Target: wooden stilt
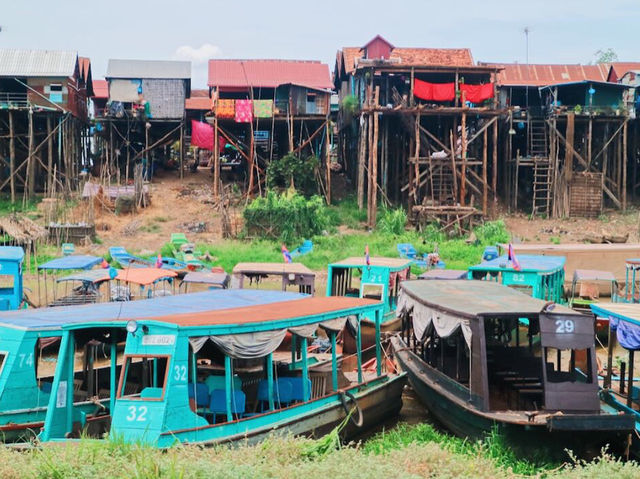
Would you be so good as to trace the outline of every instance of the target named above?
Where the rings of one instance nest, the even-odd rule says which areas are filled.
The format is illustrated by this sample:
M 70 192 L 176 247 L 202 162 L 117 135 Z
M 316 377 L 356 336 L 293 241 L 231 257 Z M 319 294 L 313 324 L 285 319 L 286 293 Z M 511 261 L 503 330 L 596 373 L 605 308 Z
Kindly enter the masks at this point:
M 325 154 L 326 176 L 326 198 L 327 204 L 331 204 L 331 162 L 330 127 L 330 121 L 328 118 L 325 122 Z
M 367 153 L 368 123 L 364 116 L 360 116 L 358 161 L 357 182 L 357 196 L 358 208 L 362 211 L 364 204 L 364 187 L 365 165 L 365 161 Z
M 493 131 L 492 158 L 492 179 L 493 201 L 493 212 L 494 218 L 497 214 L 497 181 L 498 159 L 498 122 L 496 121 L 493 126 Z
M 185 147 L 184 142 L 185 138 L 184 131 L 184 121 L 182 121 L 180 127 L 180 166 L 179 164 L 180 170 L 180 179 L 184 179 L 184 155 Z M 149 161 L 149 168 L 151 168 L 151 161 Z
M 371 197 L 372 203 L 370 224 L 372 229 L 376 227 L 377 213 L 377 192 L 378 152 L 378 145 L 379 113 L 375 112 L 373 116 L 374 130 L 373 134 L 372 155 L 372 171 L 371 175 L 372 179 L 372 188 Z
M 462 142 L 461 157 L 461 171 L 460 194 L 460 205 L 465 207 L 466 185 L 466 167 L 467 141 L 466 128 L 466 113 L 463 111 L 461 121 L 461 138 Z M 463 92 L 462 104 L 464 105 L 465 101 L 464 94 Z
M 33 199 L 35 195 L 35 171 L 34 148 L 35 148 L 34 141 L 33 111 L 29 110 L 28 117 L 28 148 L 27 171 L 28 195 L 28 199 Z
M 621 200 L 622 204 L 622 209 L 626 211 L 627 201 L 627 138 L 627 120 L 624 123 L 622 134 L 622 140 L 623 144 L 622 151 L 622 196 Z
M 220 169 L 219 144 L 218 121 L 217 114 L 214 118 L 214 135 L 213 168 L 213 191 L 214 199 L 218 200 L 220 193 Z
M 16 200 L 15 195 L 15 159 L 16 154 L 15 149 L 15 140 L 14 117 L 14 112 L 10 110 L 9 113 L 9 123 L 10 137 L 9 141 L 10 155 L 10 184 L 11 200 L 14 205 Z
M 487 171 L 487 146 L 488 137 L 486 129 L 483 134 L 483 145 L 482 168 L 483 194 L 483 198 L 482 202 L 483 206 L 483 215 L 487 215 L 488 207 L 488 194 Z
M 50 193 L 52 189 L 53 181 L 53 148 L 52 125 L 52 119 L 50 113 L 47 117 L 47 156 L 47 176 L 46 191 Z

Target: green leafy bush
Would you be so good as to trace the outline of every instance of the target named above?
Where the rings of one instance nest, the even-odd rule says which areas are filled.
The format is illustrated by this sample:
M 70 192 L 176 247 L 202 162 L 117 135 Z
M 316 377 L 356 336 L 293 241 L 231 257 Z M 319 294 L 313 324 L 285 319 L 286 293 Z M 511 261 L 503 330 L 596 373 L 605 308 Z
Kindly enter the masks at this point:
M 308 238 L 322 233 L 330 227 L 331 221 L 323 198 L 315 195 L 308 199 L 294 191 L 278 194 L 270 190 L 265 197 L 256 198 L 246 207 L 243 213 L 247 233 L 251 236 L 267 239 L 277 239 L 287 244 L 291 244 L 304 238 Z
M 398 236 L 404 233 L 407 220 L 407 212 L 402 208 L 393 209 L 389 208 L 385 208 L 378 220 L 377 224 L 377 228 L 380 232 Z
M 283 187 L 282 188 L 294 187 L 298 190 L 306 194 L 313 194 L 318 192 L 317 184 L 315 178 L 317 169 L 319 165 L 319 160 L 316 156 L 299 157 L 292 153 L 290 153 L 279 159 L 271 161 L 267 168 L 266 177 L 267 188 Z

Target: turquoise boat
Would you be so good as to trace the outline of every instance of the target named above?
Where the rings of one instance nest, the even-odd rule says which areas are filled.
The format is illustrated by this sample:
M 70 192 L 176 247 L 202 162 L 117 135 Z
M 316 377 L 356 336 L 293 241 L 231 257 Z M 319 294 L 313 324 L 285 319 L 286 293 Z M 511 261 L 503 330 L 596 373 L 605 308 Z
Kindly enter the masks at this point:
M 0 249 L 0 275 L 2 278 L 2 285 L 0 285 L 0 311 L 14 310 L 18 309 L 22 306 L 24 297 L 23 284 L 23 267 L 24 251 L 22 247 L 10 246 L 2 246 Z
M 0 440 L 10 442 L 28 440 L 39 433 L 44 424 L 47 408 L 52 399 L 68 398 L 73 411 L 73 422 L 84 425 L 91 424 L 94 430 L 108 430 L 109 416 L 115 397 L 115 375 L 120 368 L 126 336 L 125 326 L 128 320 L 173 314 L 197 313 L 233 306 L 238 307 L 282 301 L 282 292 L 235 291 L 232 298 L 227 296 L 223 302 L 216 291 L 188 294 L 122 303 L 109 302 L 86 305 L 23 310 L 0 313 Z M 75 356 L 75 360 L 67 364 L 69 377 L 64 383 L 57 382 L 57 392 L 52 397 L 52 389 L 57 368 L 60 362 L 61 353 Z M 82 334 L 76 335 L 73 349 L 64 340 L 64 329 L 78 323 L 84 328 Z M 92 325 L 110 320 L 114 327 L 100 328 Z M 289 300 L 302 299 L 303 295 L 288 293 Z
M 413 260 L 400 258 L 371 257 L 368 265 L 364 257 L 352 257 L 328 265 L 327 297 L 339 296 L 375 299 L 382 302 L 383 310 L 381 329 L 384 334 L 398 331 L 400 327 L 400 322 L 395 315 L 399 286 L 401 282 L 410 278 L 410 270 Z M 371 348 L 375 343 L 375 330 L 374 317 L 366 314 L 361 326 L 362 344 L 365 349 Z M 356 329 L 353 324 L 345 331 L 349 333 L 344 336 L 344 350 L 351 353 L 355 351 L 355 337 Z
M 383 345 L 380 339 L 381 304 L 376 301 L 357 298 L 316 298 L 271 291 L 249 292 L 279 296 L 280 300 L 267 304 L 238 307 L 232 299 L 249 290 L 220 290 L 213 292 L 224 309 L 175 314 L 170 312 L 133 319 L 128 314 L 88 324 L 68 324 L 63 329 L 61 351 L 54 379 L 44 428 L 40 435 L 42 442 L 78 437 L 84 428 L 68 385 L 72 379 L 74 346 L 91 331 L 114 331 L 122 328 L 126 319 L 126 343 L 121 367 L 111 366 L 112 416 L 111 432 L 128 442 L 142 442 L 159 447 L 168 447 L 177 443 L 210 444 L 238 441 L 257 442 L 279 431 L 299 435 L 319 436 L 329 431 L 347 417 L 348 412 L 355 408 L 344 433 L 349 436 L 396 414 L 400 408 L 405 375 L 385 370 L 392 362 L 383 360 Z M 352 314 L 360 322 L 366 314 L 377 319 L 376 367 L 368 368 L 363 364 L 360 348 L 354 357 L 344 357 L 336 350 L 336 337 Z M 321 329 L 327 337 L 330 353 L 309 349 L 309 342 Z M 290 347 L 282 347 L 287 333 L 294 335 Z
M 468 279 L 495 281 L 519 290 L 535 298 L 564 304 L 565 258 L 558 256 L 526 255 L 518 255 L 517 260 L 519 264 L 519 269 L 509 260 L 507 255 L 469 267 Z
M 640 386 L 633 385 L 639 381 L 634 376 L 634 362 L 635 352 L 640 349 L 640 304 L 618 303 L 603 304 L 598 302 L 590 305 L 592 312 L 599 318 L 603 318 L 609 320 L 609 337 L 606 370 L 600 393 L 602 399 L 613 412 L 631 414 L 635 419 L 635 433 L 631 437 L 630 452 L 635 458 L 640 458 Z M 616 341 L 627 351 L 626 370 L 622 369 L 617 377 L 613 375 L 613 366 L 614 350 Z

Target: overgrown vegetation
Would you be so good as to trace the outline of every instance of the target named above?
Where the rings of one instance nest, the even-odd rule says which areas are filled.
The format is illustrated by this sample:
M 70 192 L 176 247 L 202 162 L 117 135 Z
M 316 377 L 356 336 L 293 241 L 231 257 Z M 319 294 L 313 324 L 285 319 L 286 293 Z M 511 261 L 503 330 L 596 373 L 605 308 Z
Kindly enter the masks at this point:
M 319 163 L 319 159 L 315 156 L 310 156 L 300 157 L 293 153 L 289 153 L 281 158 L 272 160 L 267 168 L 266 177 L 266 183 L 268 188 L 294 188 L 306 195 L 310 195 L 318 193 L 318 189 L 316 179 L 316 175 Z
M 394 235 L 401 235 L 405 230 L 407 222 L 407 212 L 402 208 L 390 209 L 392 208 L 384 208 L 378 220 L 377 229 L 382 233 Z
M 280 194 L 270 190 L 265 197 L 257 198 L 251 202 L 243 212 L 246 230 L 249 235 L 259 238 L 276 239 L 289 244 L 307 238 L 322 234 L 331 227 L 330 220 L 323 198 L 315 195 L 308 199 L 293 190 Z
M 0 449 L 0 477 L 9 479 L 28 477 L 64 479 L 98 477 L 106 479 L 117 478 L 278 478 L 291 479 L 317 477 L 408 479 L 429 477 L 500 478 L 511 478 L 534 475 L 545 477 L 629 479 L 640 476 L 640 466 L 634 462 L 623 462 L 605 454 L 591 463 L 580 461 L 570 461 L 553 469 L 548 465 L 536 466 L 529 462 L 516 459 L 500 442 L 490 439 L 481 444 L 455 439 L 437 432 L 429 425 L 412 426 L 401 426 L 393 431 L 383 433 L 362 444 L 354 444 L 339 448 L 323 439 L 317 441 L 301 438 L 275 436 L 256 446 L 241 445 L 237 447 L 223 446 L 204 448 L 196 446 L 178 446 L 162 451 L 138 444 L 128 444 L 117 437 L 102 441 L 82 439 L 78 442 L 51 446 L 46 445 L 22 452 L 6 448 Z

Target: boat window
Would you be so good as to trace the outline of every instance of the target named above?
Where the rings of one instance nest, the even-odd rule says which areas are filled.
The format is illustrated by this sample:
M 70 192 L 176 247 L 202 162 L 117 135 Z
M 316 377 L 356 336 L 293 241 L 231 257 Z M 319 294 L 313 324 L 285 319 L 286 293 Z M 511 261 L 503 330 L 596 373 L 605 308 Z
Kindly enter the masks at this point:
M 567 382 L 581 382 L 592 383 L 591 364 L 591 350 L 587 349 L 577 350 L 549 348 L 544 348 L 545 362 L 547 381 L 552 383 Z
M 362 284 L 362 298 L 373 299 L 381 301 L 383 296 L 384 285 L 376 284 Z
M 40 380 L 44 378 L 53 378 L 57 363 L 61 341 L 61 337 L 50 337 L 46 338 L 39 338 L 36 344 L 35 353 L 35 369 L 36 379 Z
M 357 297 L 359 294 L 359 279 L 361 276 L 360 270 L 356 268 L 346 268 L 334 267 L 332 270 L 332 281 L 331 296 L 352 296 Z
M 118 393 L 118 398 L 149 400 L 163 400 L 167 377 L 167 368 L 169 360 L 169 356 L 156 356 L 143 355 L 139 356 L 126 356 L 123 378 Z
M 533 287 L 528 285 L 509 284 L 508 286 L 511 288 L 523 293 L 529 296 L 533 296 Z
M 14 276 L 12 275 L 0 275 L 0 291 L 3 290 L 13 290 L 14 286 Z

